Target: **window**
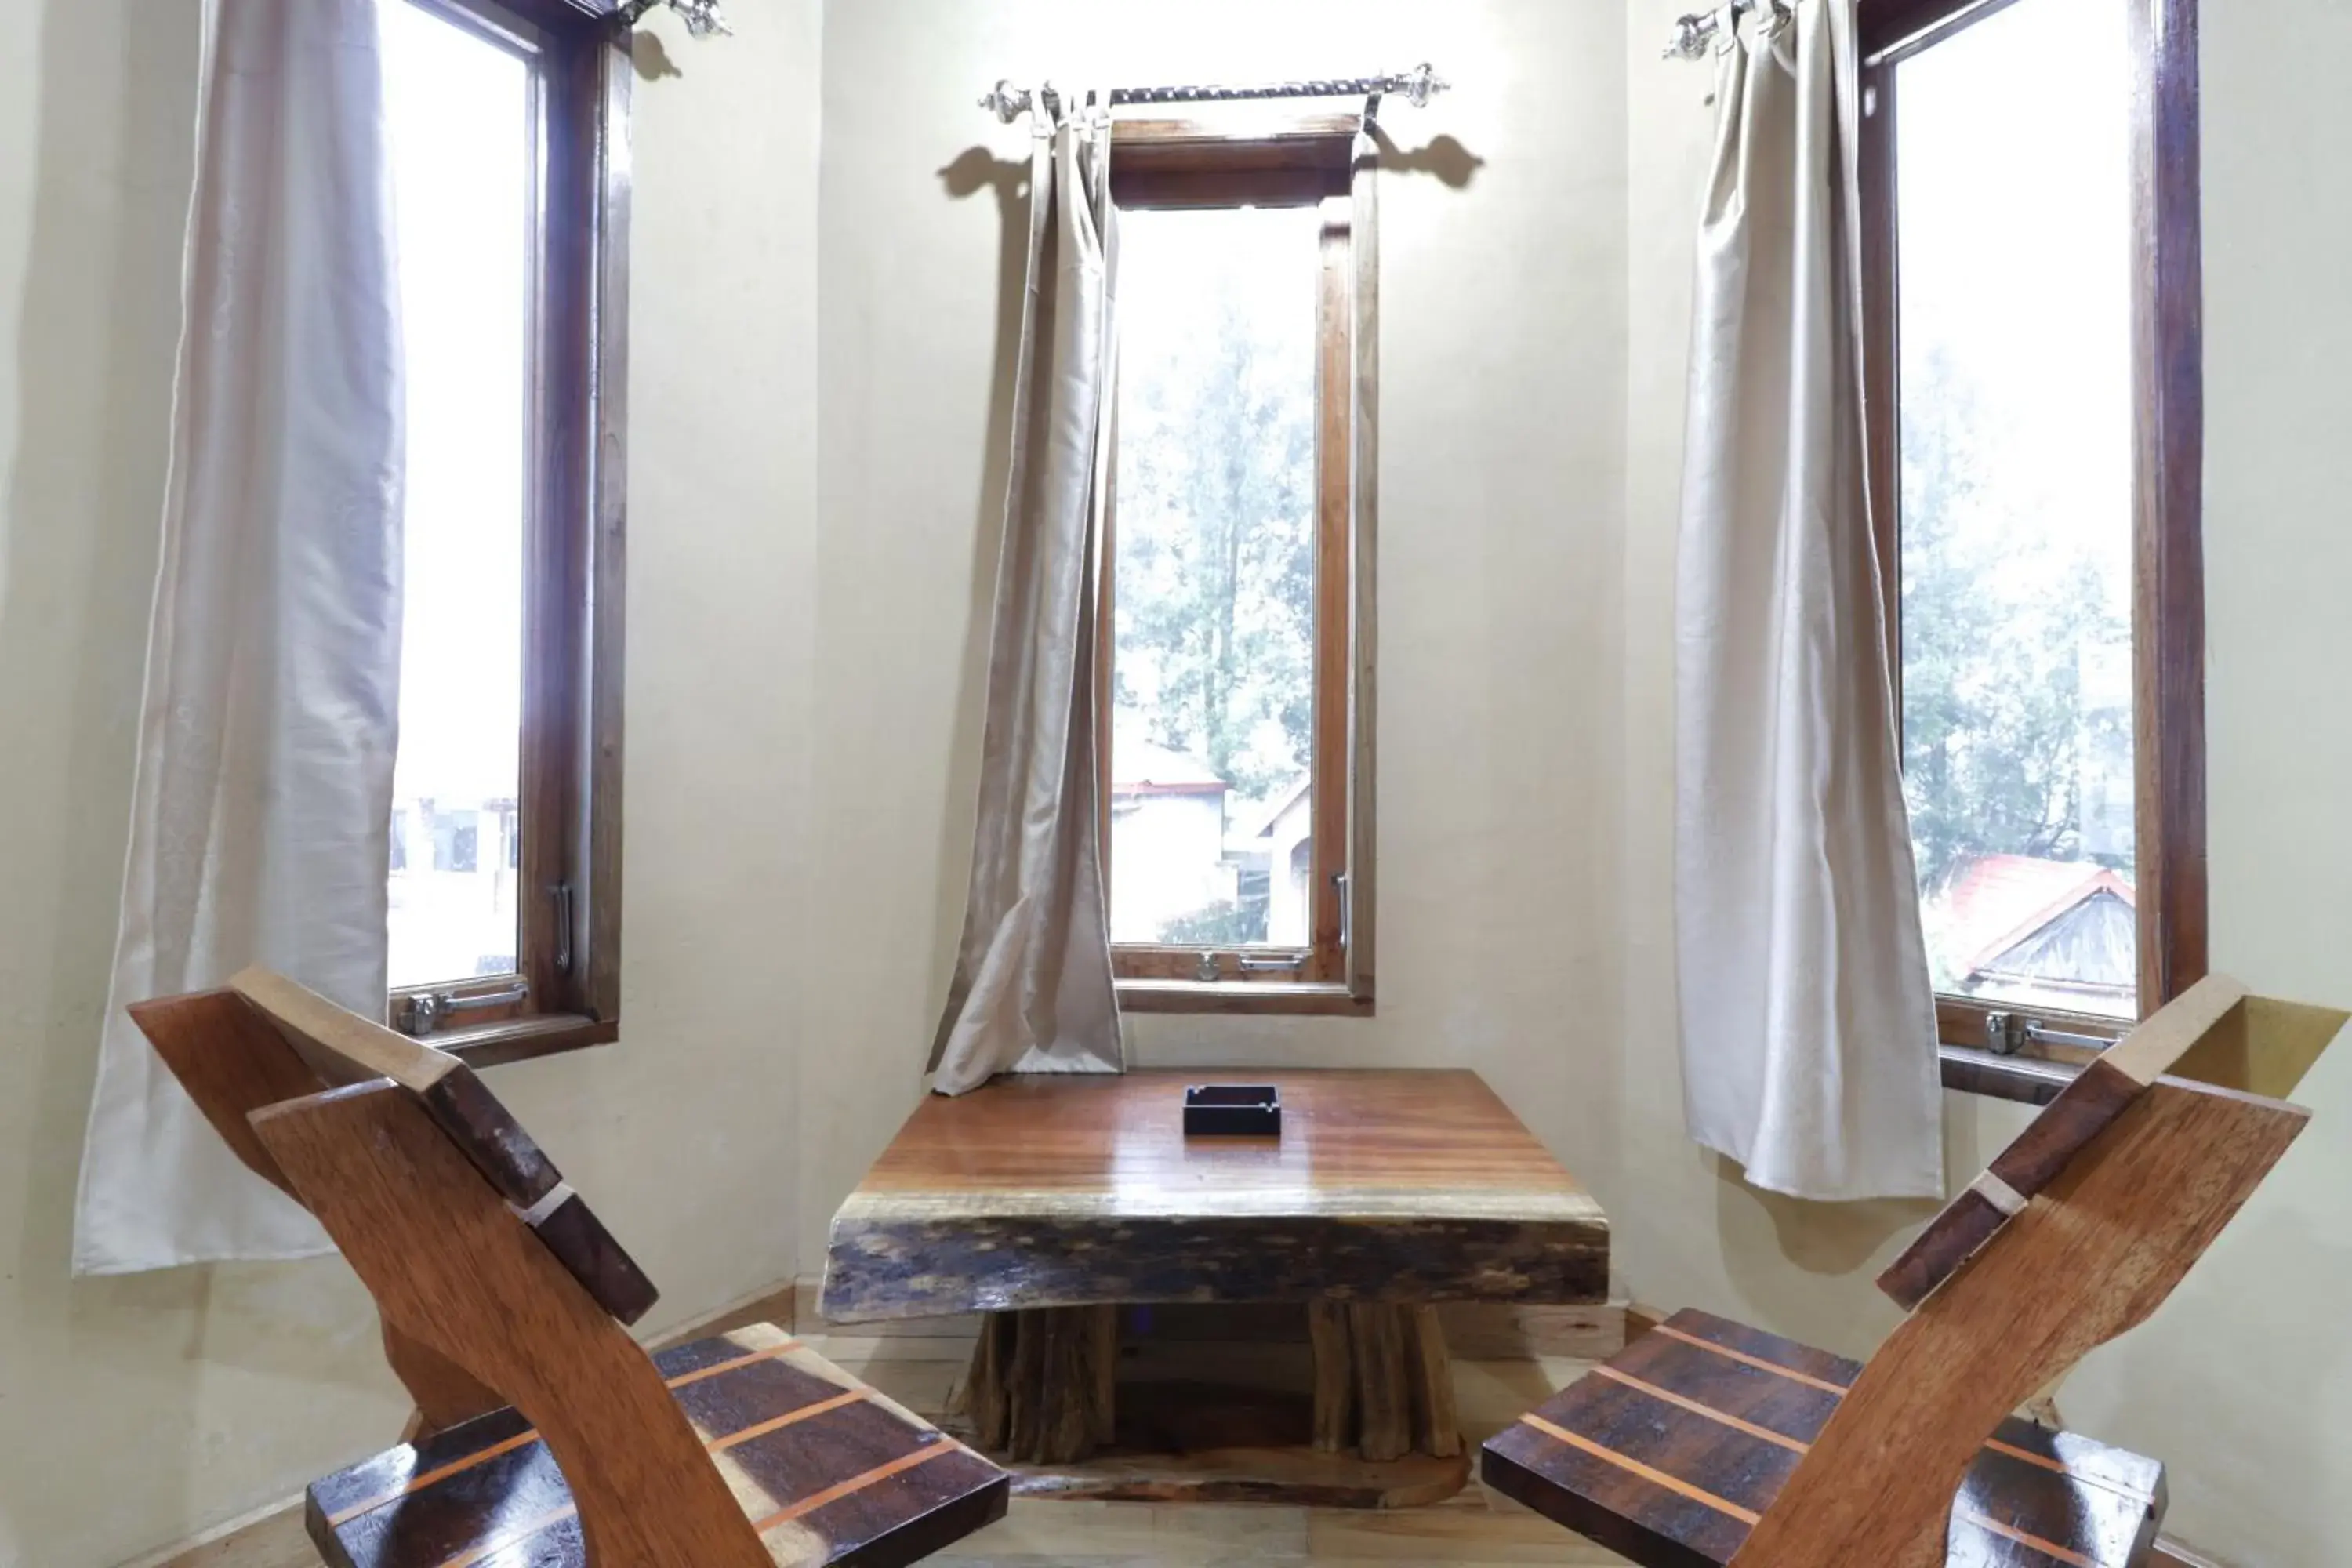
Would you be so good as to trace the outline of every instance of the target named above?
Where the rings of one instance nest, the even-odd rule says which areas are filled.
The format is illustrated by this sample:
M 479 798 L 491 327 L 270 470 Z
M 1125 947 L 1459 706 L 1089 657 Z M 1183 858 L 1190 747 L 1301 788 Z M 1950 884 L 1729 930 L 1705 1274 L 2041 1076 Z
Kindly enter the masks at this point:
M 2183 0 L 1864 0 L 1863 148 L 1870 479 L 1889 589 L 1906 776 L 1927 937 L 1946 1044 L 2079 1061 L 2204 973 L 2194 36 Z
M 619 397 L 625 267 L 618 169 L 606 155 L 608 128 L 625 114 L 628 65 L 605 21 L 560 0 L 397 0 L 382 13 L 407 384 L 407 452 L 402 698 L 390 859 L 389 970 L 393 1022 L 489 1061 L 615 1037 L 617 1013 Z
M 1114 954 L 1125 1007 L 1361 1012 L 1370 1006 L 1369 716 L 1356 678 L 1369 647 L 1370 270 L 1369 179 L 1353 169 L 1353 121 L 1325 121 L 1247 139 L 1182 122 L 1121 121 L 1113 141 L 1119 336 L 1110 497 L 1099 576 L 1106 862 Z

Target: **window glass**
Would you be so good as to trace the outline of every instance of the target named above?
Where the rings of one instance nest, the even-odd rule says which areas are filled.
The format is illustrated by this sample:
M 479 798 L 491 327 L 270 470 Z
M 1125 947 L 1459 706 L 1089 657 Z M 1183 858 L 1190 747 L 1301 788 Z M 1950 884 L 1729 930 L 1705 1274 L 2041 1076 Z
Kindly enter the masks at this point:
M 1314 207 L 1141 209 L 1121 214 L 1111 736 L 1110 906 L 1114 942 L 1220 947 L 1309 944 L 1315 639 L 1319 219 Z
M 2134 512 L 2131 58 L 2126 7 L 2111 0 L 2022 0 L 1895 67 L 1899 275 L 1901 671 L 1905 768 L 1931 963 L 1940 992 L 2124 1017 L 2137 1015 L 2132 606 Z
M 509 48 L 420 5 L 394 3 L 383 10 L 407 390 L 404 614 L 394 832 L 407 837 L 392 858 L 389 981 L 395 988 L 513 971 L 518 940 L 517 879 L 507 852 L 481 842 L 511 818 L 519 798 L 523 640 L 523 574 L 532 409 L 531 331 L 537 146 L 535 79 L 528 61 Z

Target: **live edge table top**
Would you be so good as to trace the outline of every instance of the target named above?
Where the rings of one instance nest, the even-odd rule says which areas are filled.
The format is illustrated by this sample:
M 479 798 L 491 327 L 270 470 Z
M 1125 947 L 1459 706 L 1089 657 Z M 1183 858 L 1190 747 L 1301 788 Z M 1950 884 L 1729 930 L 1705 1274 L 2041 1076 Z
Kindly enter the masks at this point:
M 1474 1072 L 1453 1070 L 1247 1071 L 1216 1072 L 1216 1079 L 1276 1085 L 1284 1121 L 1279 1138 L 1182 1137 L 1182 1089 L 1207 1075 L 1163 1071 L 1003 1077 L 961 1098 L 927 1097 L 834 1218 L 821 1311 L 836 1321 L 1118 1302 L 1507 1300 L 1555 1304 L 1598 1302 L 1608 1293 L 1608 1226 L 1601 1208 Z

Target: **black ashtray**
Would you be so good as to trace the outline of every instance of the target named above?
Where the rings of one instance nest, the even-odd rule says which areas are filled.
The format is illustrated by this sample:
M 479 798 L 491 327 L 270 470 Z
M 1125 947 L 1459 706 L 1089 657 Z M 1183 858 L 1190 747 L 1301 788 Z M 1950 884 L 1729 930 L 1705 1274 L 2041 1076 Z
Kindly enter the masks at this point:
M 1281 1127 L 1281 1113 L 1277 1089 L 1273 1086 L 1194 1085 L 1185 1090 L 1182 1130 L 1185 1136 L 1279 1136 Z

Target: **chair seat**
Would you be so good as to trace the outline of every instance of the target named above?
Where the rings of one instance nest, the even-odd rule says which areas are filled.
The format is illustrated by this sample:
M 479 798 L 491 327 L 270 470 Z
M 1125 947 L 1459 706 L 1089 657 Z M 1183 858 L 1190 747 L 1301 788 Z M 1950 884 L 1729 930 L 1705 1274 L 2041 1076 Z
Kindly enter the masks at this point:
M 768 1324 L 757 1324 L 656 1354 L 653 1360 L 780 1568 L 840 1563 L 882 1568 L 914 1563 L 1004 1515 L 1010 1479 L 1001 1469 Z M 461 1564 L 577 1568 L 587 1562 L 569 1488 L 549 1452 L 517 1410 L 492 1412 L 323 1479 L 309 1489 L 307 1515 L 310 1536 L 332 1568 L 456 1568 Z
M 1859 1364 L 1701 1312 L 1682 1311 L 1486 1444 L 1481 1472 L 1488 1485 L 1646 1568 L 1700 1568 L 1729 1563 L 1862 1370 Z M 1947 1561 L 1956 1568 L 2125 1568 L 2147 1562 L 2167 1502 L 2163 1467 L 2154 1460 L 2011 1418 L 1988 1442 L 1955 1500 Z

